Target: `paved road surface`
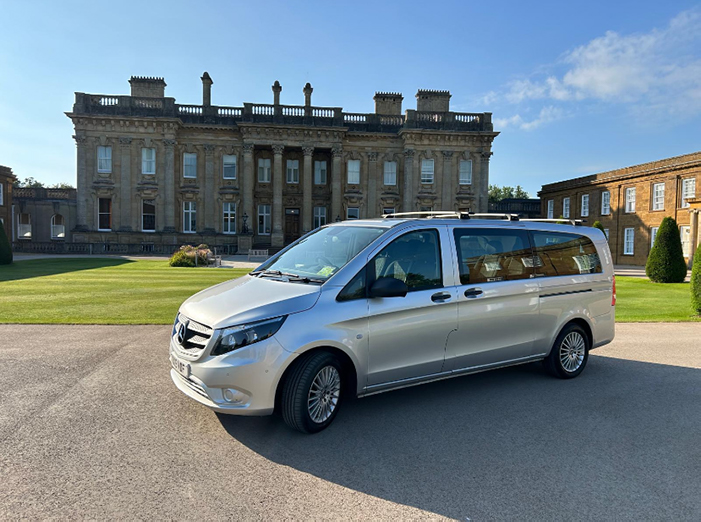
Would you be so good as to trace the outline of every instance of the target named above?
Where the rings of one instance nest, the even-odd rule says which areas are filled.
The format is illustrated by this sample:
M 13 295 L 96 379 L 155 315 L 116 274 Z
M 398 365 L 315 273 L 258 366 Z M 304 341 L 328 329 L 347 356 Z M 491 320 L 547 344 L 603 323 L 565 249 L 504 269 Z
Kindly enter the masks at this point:
M 454 518 L 464 520 L 577 520 L 701 520 L 701 324 L 619 326 L 617 342 L 596 352 L 581 378 L 566 382 L 548 377 L 538 364 L 485 373 L 372 397 L 348 403 L 331 428 L 313 437 L 289 431 L 278 418 L 241 418 L 218 416 L 181 395 L 169 381 L 167 354 L 168 327 L 142 326 L 0 326 L 0 478 L 0 518 L 187 518 L 211 519 L 330 518 Z

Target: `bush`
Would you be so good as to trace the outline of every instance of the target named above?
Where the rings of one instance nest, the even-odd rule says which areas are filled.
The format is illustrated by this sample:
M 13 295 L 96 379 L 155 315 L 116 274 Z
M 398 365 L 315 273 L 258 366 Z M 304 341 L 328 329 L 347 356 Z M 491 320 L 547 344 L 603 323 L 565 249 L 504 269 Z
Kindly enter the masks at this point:
M 184 267 L 207 266 L 208 262 L 208 258 L 211 252 L 206 244 L 202 244 L 195 247 L 188 245 L 184 245 L 180 247 L 180 249 L 173 254 L 169 261 L 170 266 L 175 267 Z
M 0 222 L 0 265 L 11 264 L 13 261 L 13 255 L 10 243 L 8 238 L 5 232 L 2 222 Z
M 658 230 L 657 235 L 646 264 L 646 274 L 651 281 L 659 283 L 679 283 L 684 281 L 687 271 L 687 266 L 684 260 L 679 230 L 676 221 L 670 217 L 665 217 L 662 222 Z
M 690 281 L 692 308 L 697 315 L 701 315 L 701 246 L 696 248 L 696 250 L 693 262 L 691 277 Z
M 605 234 L 605 230 L 603 226 L 600 221 L 599 222 L 598 220 L 593 223 L 592 227 L 601 230 L 601 232 Z

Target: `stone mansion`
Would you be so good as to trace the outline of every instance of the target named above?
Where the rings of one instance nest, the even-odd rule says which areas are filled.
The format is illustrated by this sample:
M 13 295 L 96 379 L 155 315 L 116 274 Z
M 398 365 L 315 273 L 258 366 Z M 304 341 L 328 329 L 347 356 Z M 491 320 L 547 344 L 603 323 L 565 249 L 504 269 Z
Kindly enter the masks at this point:
M 163 245 L 204 242 L 211 245 L 280 246 L 329 221 L 380 216 L 384 213 L 421 210 L 465 210 L 486 212 L 491 144 L 498 133 L 494 132 L 490 113 L 451 113 L 449 91 L 418 90 L 416 110 L 402 111 L 402 94 L 376 92 L 374 113 L 349 113 L 338 107 L 313 107 L 311 84 L 303 87 L 304 105 L 281 105 L 281 84 L 273 83 L 273 104 L 244 103 L 240 108 L 211 105 L 212 80 L 206 71 L 202 77 L 203 96 L 202 105 L 181 105 L 165 95 L 166 84 L 162 78 L 131 77 L 131 96 L 76 93 L 73 110 L 67 114 L 74 124 L 77 149 L 77 219 L 72 242 Z

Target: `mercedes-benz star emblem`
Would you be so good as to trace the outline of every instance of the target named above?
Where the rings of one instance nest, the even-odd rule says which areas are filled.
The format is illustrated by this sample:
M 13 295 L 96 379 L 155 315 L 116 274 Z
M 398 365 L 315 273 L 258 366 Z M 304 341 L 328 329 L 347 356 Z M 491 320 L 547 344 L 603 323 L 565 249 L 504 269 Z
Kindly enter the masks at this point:
M 178 343 L 182 345 L 184 343 L 186 335 L 186 325 L 182 323 L 181 323 L 178 328 L 177 333 L 177 337 Z

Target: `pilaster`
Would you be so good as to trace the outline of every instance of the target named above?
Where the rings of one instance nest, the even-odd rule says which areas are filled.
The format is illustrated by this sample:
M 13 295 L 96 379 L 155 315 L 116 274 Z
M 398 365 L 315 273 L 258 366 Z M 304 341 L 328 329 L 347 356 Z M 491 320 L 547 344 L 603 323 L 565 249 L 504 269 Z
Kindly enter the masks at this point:
M 283 157 L 284 145 L 272 145 L 274 155 L 272 179 L 273 191 L 272 220 L 272 224 L 271 245 L 275 247 L 280 247 L 284 245 L 284 236 L 282 222 L 283 210 L 282 205 L 283 183 Z
M 441 205 L 440 210 L 452 210 L 454 205 L 453 204 L 455 190 L 453 186 L 454 171 L 453 170 L 453 151 L 442 151 L 443 160 L 442 175 L 442 188 Z
M 490 158 L 493 153 L 489 151 L 484 151 L 481 153 L 480 172 L 480 184 L 478 188 L 479 192 L 479 212 L 488 212 L 488 196 L 489 174 L 489 166 Z
M 254 144 L 246 143 L 243 146 L 243 174 L 242 185 L 243 202 L 243 213 L 248 217 L 247 226 L 252 234 L 255 229 L 256 215 L 254 212 L 254 183 L 253 162 Z M 243 219 L 239 219 L 239 222 L 243 228 Z M 241 229 L 242 234 L 245 231 Z
M 119 231 L 128 232 L 132 230 L 131 225 L 131 209 L 132 189 L 131 166 L 131 149 L 132 137 L 119 137 L 120 149 L 120 200 Z
M 86 198 L 89 192 L 88 188 L 87 171 L 87 162 L 86 158 L 87 148 L 87 137 L 78 135 L 72 136 L 75 139 L 77 148 L 77 193 L 78 195 L 76 204 L 77 210 L 77 218 L 76 231 L 85 231 L 88 229 L 87 218 L 87 203 Z
M 306 233 L 311 230 L 313 225 L 312 216 L 312 161 L 314 148 L 310 146 L 302 147 L 303 155 L 303 163 L 302 182 L 303 194 L 302 217 L 302 232 Z
M 413 211 L 414 190 L 413 169 L 415 150 L 413 149 L 405 149 L 404 154 L 405 158 L 404 163 L 404 187 L 403 210 L 405 212 L 409 212 Z
M 342 160 L 343 152 L 342 147 L 338 146 L 332 148 L 332 156 L 331 189 L 331 215 L 327 221 L 331 222 L 335 221 L 341 214 L 342 204 Z
M 370 152 L 367 154 L 368 162 L 367 200 L 366 213 L 366 218 L 372 218 L 379 217 L 380 213 L 377 207 L 377 190 L 378 182 L 377 164 L 378 152 Z
M 210 144 L 204 144 L 205 156 L 205 176 L 204 183 L 205 187 L 204 194 L 204 234 L 215 234 L 215 207 L 214 184 L 214 156 L 215 146 Z
M 174 148 L 176 141 L 172 139 L 165 139 L 163 142 L 165 149 L 165 161 L 164 194 L 164 215 L 163 232 L 172 233 L 176 231 L 175 226 L 175 182 L 174 159 Z

